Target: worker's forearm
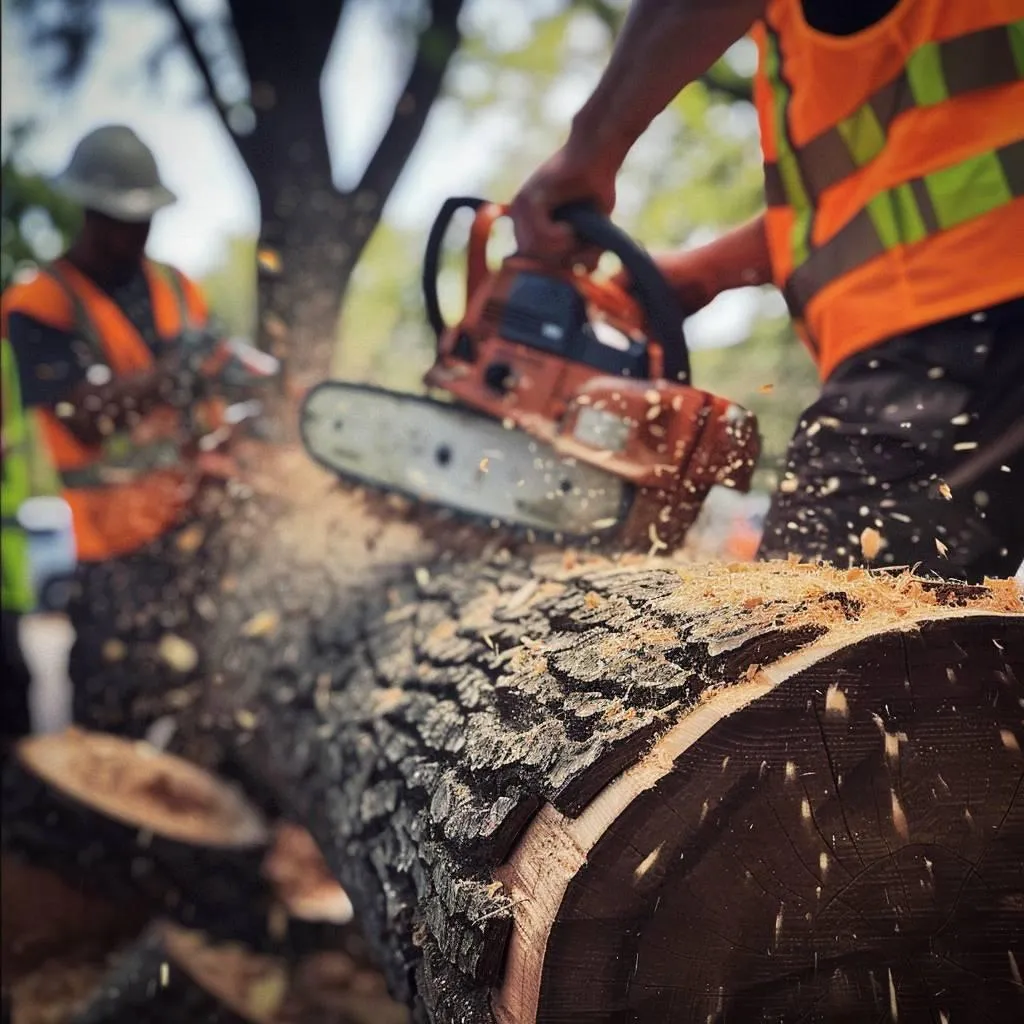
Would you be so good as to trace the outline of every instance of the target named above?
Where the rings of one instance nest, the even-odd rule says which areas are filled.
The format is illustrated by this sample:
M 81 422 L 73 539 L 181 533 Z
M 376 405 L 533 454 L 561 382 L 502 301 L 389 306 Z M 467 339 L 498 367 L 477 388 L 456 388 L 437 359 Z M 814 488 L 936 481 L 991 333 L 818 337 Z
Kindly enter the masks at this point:
M 615 46 L 613 55 L 594 93 L 574 119 L 569 145 L 595 153 L 595 157 L 621 164 L 632 145 L 679 91 L 706 71 L 732 43 L 744 35 L 763 12 L 767 0 L 634 0 Z
M 736 288 L 769 283 L 772 279 L 771 267 L 764 216 L 761 216 L 731 231 L 702 248 L 699 253 L 707 260 L 709 268 L 709 287 L 712 297 L 724 291 Z

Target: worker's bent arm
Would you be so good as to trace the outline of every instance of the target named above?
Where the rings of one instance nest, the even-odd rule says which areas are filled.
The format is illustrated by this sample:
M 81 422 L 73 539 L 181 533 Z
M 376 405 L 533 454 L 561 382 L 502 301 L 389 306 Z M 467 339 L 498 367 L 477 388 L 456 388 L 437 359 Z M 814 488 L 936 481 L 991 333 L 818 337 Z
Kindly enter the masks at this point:
M 772 279 L 771 266 L 764 214 L 731 231 L 696 251 L 708 262 L 709 300 L 724 291 L 736 288 L 770 283 Z
M 764 11 L 767 0 L 634 0 L 608 65 L 593 94 L 574 119 L 569 144 L 578 151 L 592 150 L 596 157 L 621 164 L 629 150 L 653 120 L 683 88 L 703 74 L 728 47 L 747 32 Z

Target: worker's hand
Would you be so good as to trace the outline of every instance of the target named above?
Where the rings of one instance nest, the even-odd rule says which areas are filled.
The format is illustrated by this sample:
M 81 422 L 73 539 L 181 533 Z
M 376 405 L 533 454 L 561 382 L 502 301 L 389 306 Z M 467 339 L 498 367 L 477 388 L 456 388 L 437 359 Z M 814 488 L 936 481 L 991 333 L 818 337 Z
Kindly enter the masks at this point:
M 706 306 L 720 292 L 715 271 L 705 253 L 699 250 L 652 253 L 652 259 L 673 290 L 685 314 L 689 316 Z M 622 270 L 612 280 L 625 289 L 630 291 L 632 284 L 628 271 Z
M 613 159 L 596 159 L 581 147 L 570 142 L 535 171 L 518 192 L 510 206 L 519 251 L 525 255 L 561 263 L 582 262 L 589 265 L 596 263 L 596 253 L 586 251 L 569 225 L 553 221 L 552 210 L 570 201 L 590 200 L 606 215 L 610 215 L 615 205 L 615 178 L 619 168 Z

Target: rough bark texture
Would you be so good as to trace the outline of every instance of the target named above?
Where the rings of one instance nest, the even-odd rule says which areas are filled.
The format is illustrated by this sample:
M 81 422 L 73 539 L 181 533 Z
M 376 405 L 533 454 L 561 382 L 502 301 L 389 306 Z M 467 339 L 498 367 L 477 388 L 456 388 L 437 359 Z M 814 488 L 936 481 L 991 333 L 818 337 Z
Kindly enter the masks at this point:
M 237 755 L 307 823 L 348 892 L 396 995 L 436 1022 L 491 1020 L 490 993 L 500 983 L 515 912 L 514 898 L 494 876 L 539 808 L 547 804 L 572 819 L 619 773 L 639 760 L 658 737 L 711 696 L 817 639 L 880 633 L 963 606 L 987 613 L 1021 672 L 1021 595 L 1010 584 L 993 591 L 923 583 L 910 577 L 843 573 L 792 565 L 700 568 L 635 560 L 568 567 L 559 560 L 530 564 L 505 553 L 484 561 L 407 572 L 383 569 L 365 586 L 340 582 L 345 575 L 324 551 L 314 586 L 296 587 L 294 574 L 256 566 L 239 578 L 247 610 L 224 608 L 218 634 L 230 639 L 216 656 L 224 671 L 223 705 L 243 728 Z M 262 606 L 279 610 L 273 631 L 245 635 L 243 616 Z M 543 1019 L 563 1020 L 557 1008 Z

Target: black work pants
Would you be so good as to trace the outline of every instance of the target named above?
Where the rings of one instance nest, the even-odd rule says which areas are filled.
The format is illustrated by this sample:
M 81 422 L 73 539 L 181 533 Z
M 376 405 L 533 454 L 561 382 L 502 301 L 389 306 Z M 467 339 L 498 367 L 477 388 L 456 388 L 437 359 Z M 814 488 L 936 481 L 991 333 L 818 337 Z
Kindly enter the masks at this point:
M 31 682 L 31 673 L 23 655 L 19 635 L 21 614 L 4 609 L 2 617 L 3 675 L 0 685 L 0 752 L 5 763 L 10 749 L 15 742 L 31 732 L 29 697 Z
M 892 338 L 842 362 L 825 382 L 819 398 L 803 415 L 788 449 L 784 476 L 767 517 L 759 558 L 778 558 L 793 554 L 840 565 L 908 566 L 948 578 L 979 581 L 985 576 L 1012 577 L 1024 559 L 1024 450 L 1020 446 L 954 487 L 945 485 L 1024 421 L 1024 299 L 991 310 L 951 320 Z

